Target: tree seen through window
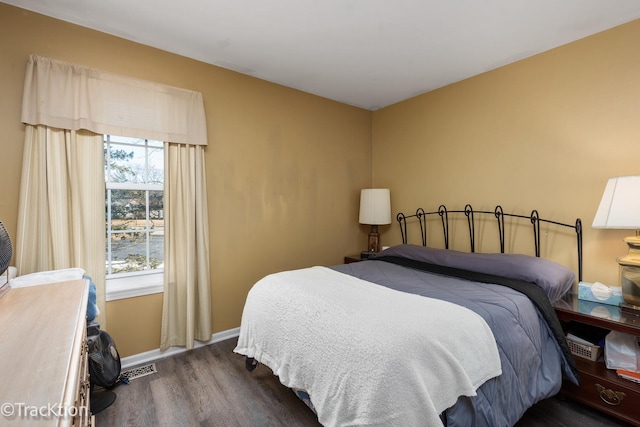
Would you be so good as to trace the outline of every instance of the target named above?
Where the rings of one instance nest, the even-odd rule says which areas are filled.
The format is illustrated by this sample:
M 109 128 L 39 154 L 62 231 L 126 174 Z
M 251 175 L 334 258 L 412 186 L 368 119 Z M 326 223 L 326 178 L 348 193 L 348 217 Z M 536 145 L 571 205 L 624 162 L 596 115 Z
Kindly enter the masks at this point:
M 106 248 L 106 259 L 107 275 L 155 270 L 163 268 L 164 236 L 163 191 L 164 172 L 163 143 L 159 141 L 121 137 L 106 135 L 104 139 L 106 196 L 105 204 L 107 241 Z

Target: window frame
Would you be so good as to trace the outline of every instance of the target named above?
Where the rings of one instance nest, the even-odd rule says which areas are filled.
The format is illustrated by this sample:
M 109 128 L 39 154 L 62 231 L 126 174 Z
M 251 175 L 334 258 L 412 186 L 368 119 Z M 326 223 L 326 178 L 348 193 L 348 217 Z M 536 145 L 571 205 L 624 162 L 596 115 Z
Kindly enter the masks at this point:
M 105 280 L 106 285 L 105 300 L 110 301 L 148 295 L 164 292 L 164 272 L 159 272 L 155 269 L 154 272 L 139 272 L 125 273 L 127 276 L 117 277 L 110 277 Z

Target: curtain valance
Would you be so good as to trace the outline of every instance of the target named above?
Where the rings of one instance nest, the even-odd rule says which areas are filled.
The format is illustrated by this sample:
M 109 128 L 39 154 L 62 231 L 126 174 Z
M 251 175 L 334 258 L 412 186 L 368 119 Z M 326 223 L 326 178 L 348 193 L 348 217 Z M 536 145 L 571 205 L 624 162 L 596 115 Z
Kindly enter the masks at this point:
M 33 125 L 44 125 L 56 128 L 74 130 L 85 129 L 100 134 L 109 134 L 139 138 L 153 139 L 167 142 L 200 145 L 207 145 L 206 124 L 203 99 L 201 93 L 129 77 L 42 57 L 31 55 L 27 64 L 22 109 L 22 122 Z

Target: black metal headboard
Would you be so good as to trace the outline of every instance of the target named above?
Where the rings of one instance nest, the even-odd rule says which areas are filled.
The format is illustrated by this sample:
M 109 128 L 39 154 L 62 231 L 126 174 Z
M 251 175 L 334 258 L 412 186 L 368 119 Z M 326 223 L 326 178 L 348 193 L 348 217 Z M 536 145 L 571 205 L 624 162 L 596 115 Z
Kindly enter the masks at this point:
M 529 216 L 514 214 L 504 213 L 503 208 L 499 205 L 492 211 L 474 211 L 471 205 L 467 204 L 463 210 L 448 210 L 444 205 L 440 205 L 437 211 L 429 212 L 425 212 L 423 208 L 418 208 L 415 214 L 408 216 L 401 212 L 397 214 L 396 218 L 400 226 L 403 244 L 407 244 L 407 219 L 413 218 L 417 218 L 419 222 L 423 247 L 427 245 L 427 217 L 431 215 L 438 215 L 441 220 L 444 237 L 445 248 L 449 250 L 449 214 L 464 214 L 467 219 L 470 243 L 470 251 L 475 253 L 475 215 L 477 214 L 494 216 L 497 221 L 501 253 L 505 253 L 505 232 L 504 217 L 528 219 L 532 225 L 535 254 L 536 257 L 540 257 L 540 222 L 553 224 L 574 229 L 576 233 L 578 261 L 578 280 L 582 282 L 582 226 L 581 219 L 577 218 L 574 224 L 567 224 L 540 218 L 537 210 L 533 210 Z

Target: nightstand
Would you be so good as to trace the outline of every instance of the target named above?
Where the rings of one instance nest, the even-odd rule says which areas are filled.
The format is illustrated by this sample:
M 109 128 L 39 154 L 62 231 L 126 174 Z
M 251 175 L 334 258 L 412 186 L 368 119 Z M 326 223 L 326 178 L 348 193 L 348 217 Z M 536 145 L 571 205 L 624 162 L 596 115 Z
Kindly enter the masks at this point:
M 574 357 L 580 375 L 581 385 L 577 386 L 567 381 L 563 385 L 560 395 L 568 399 L 572 399 L 630 423 L 634 425 L 640 425 L 640 384 L 620 378 L 614 370 L 607 369 L 602 357 L 596 361 L 580 357 Z M 583 324 L 640 336 L 640 316 L 629 315 L 622 313 L 619 307 L 615 306 L 579 300 L 576 294 L 570 294 L 556 303 L 554 307 L 559 319 L 563 322 L 577 322 Z M 619 401 L 617 396 L 621 395 L 625 394 Z
M 361 257 L 360 254 L 355 254 L 357 255 L 349 255 L 344 257 L 344 263 L 347 264 L 361 261 Z

